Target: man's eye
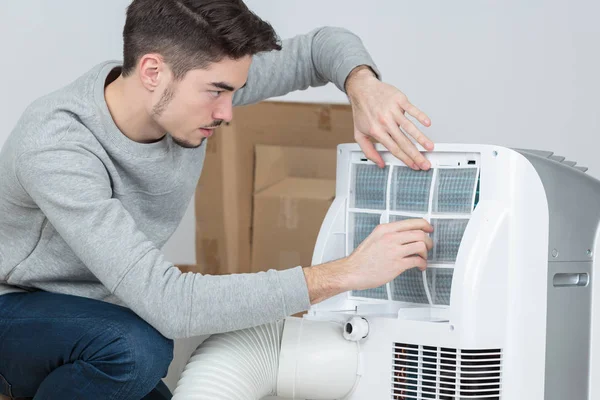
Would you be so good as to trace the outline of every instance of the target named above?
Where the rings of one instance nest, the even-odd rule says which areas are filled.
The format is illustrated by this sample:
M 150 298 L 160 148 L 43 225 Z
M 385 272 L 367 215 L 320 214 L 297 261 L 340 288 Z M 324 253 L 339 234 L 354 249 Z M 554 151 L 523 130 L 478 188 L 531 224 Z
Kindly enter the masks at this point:
M 211 96 L 216 98 L 219 97 L 222 92 L 223 91 L 210 91 L 208 92 L 212 95 Z

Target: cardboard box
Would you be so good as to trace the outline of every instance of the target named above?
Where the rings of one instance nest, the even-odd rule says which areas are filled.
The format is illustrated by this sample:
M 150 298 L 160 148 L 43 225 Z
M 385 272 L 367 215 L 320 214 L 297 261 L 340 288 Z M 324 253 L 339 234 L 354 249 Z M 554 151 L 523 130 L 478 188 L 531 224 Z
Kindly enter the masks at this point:
M 300 265 L 310 266 L 315 243 L 324 218 L 335 196 L 335 179 L 336 153 L 334 149 L 316 149 L 312 148 L 257 145 L 255 155 L 254 200 L 252 230 L 252 272 L 264 271 L 270 269 L 285 269 Z
M 196 190 L 195 203 L 196 230 L 195 234 L 196 250 L 196 272 L 207 274 L 219 274 L 222 270 L 222 265 L 226 267 L 225 227 L 223 199 L 224 195 L 223 172 L 221 164 L 220 150 L 222 146 L 222 135 L 216 134 L 207 144 L 207 150 L 202 173 Z
M 196 259 L 201 272 L 207 274 L 221 274 L 247 272 L 251 271 L 252 220 L 254 184 L 254 149 L 257 144 L 333 149 L 339 144 L 354 142 L 352 113 L 350 105 L 309 104 L 303 103 L 265 102 L 258 104 L 234 108 L 233 122 L 222 127 L 208 140 L 205 164 L 197 189 L 195 209 L 196 219 Z

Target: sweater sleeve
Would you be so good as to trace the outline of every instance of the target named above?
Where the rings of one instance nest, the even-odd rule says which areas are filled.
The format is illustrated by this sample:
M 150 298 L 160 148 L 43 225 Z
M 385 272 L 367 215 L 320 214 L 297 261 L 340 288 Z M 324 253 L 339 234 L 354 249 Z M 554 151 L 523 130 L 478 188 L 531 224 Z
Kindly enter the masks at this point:
M 296 36 L 282 41 L 282 50 L 260 53 L 254 56 L 250 69 L 246 87 L 237 91 L 233 100 L 235 106 L 253 103 L 272 97 L 281 96 L 293 91 L 316 87 L 332 82 L 342 91 L 347 77 L 354 68 L 360 65 L 368 65 L 380 78 L 380 72 L 359 38 L 351 32 L 342 28 L 322 27 L 305 34 Z
M 100 282 L 137 314 L 169 338 L 188 337 L 235 330 L 274 321 L 308 309 L 310 305 L 306 282 L 301 267 L 280 271 L 272 270 L 260 273 L 212 276 L 195 273 L 183 273 L 165 258 L 162 252 L 136 227 L 136 223 L 120 201 L 113 197 L 109 176 L 102 162 L 82 145 L 67 142 L 23 153 L 16 162 L 16 173 L 21 185 L 72 250 Z

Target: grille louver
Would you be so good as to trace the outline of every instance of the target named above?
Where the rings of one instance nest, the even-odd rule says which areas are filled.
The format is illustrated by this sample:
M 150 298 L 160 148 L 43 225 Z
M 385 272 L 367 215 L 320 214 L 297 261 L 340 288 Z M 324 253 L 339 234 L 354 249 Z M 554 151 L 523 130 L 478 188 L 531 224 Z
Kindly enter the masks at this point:
M 392 399 L 399 400 L 424 400 L 428 399 L 453 400 L 475 399 L 480 400 L 501 400 L 501 390 L 502 354 L 501 349 L 482 349 L 474 350 L 445 348 L 399 343 L 394 343 L 393 350 L 393 366 Z

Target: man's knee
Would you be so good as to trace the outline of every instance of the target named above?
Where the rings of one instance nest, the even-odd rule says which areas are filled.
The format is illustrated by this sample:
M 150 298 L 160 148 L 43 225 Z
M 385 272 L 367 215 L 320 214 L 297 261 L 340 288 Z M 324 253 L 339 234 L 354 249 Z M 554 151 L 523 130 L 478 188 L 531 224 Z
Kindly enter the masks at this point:
M 165 337 L 149 324 L 137 316 L 132 315 L 131 317 L 121 321 L 117 321 L 109 327 L 115 340 L 111 341 L 112 348 L 110 352 L 114 354 L 118 354 L 127 370 L 129 379 L 150 390 L 166 375 L 173 358 L 173 341 Z
M 133 328 L 125 333 L 125 341 L 132 351 L 131 353 L 135 363 L 135 367 L 138 372 L 138 379 L 142 380 L 147 379 L 154 382 L 149 384 L 155 385 L 163 377 L 167 374 L 167 370 L 173 359 L 173 341 L 166 338 L 150 325 L 142 321 L 141 323 L 135 324 Z

